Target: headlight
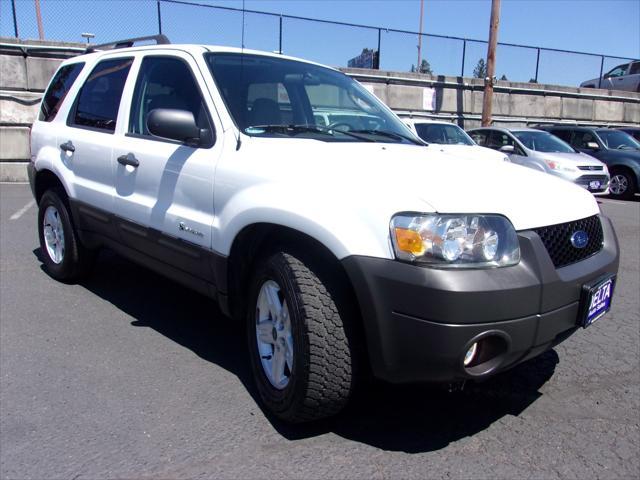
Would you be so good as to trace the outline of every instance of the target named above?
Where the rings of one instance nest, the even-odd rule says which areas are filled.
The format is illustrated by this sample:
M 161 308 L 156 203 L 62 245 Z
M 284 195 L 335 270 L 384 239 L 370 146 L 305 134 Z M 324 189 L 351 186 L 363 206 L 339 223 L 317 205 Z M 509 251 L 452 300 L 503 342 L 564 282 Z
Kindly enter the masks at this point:
M 561 163 L 557 161 L 549 160 L 544 160 L 548 167 L 553 170 L 559 171 L 574 172 L 578 171 L 579 170 L 575 167 L 570 165 L 564 165 Z
M 511 223 L 504 217 L 496 215 L 474 215 L 398 214 L 391 220 L 391 236 L 395 254 L 398 259 L 442 268 L 460 268 L 503 267 L 517 264 L 521 258 L 517 235 Z

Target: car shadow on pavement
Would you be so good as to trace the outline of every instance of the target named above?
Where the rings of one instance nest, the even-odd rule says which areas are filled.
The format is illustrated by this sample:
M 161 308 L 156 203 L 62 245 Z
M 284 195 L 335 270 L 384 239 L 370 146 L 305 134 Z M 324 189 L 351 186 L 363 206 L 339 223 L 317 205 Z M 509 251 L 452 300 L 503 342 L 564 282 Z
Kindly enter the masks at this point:
M 281 435 L 290 440 L 302 439 L 333 432 L 341 437 L 387 450 L 413 453 L 438 450 L 453 442 L 480 432 L 507 415 L 517 416 L 540 396 L 539 389 L 552 375 L 559 360 L 555 350 L 550 350 L 544 354 L 481 384 L 467 384 L 462 391 L 450 392 L 445 387 L 425 385 L 390 385 L 378 382 L 370 382 L 364 385 L 344 412 L 332 419 L 305 425 L 287 425 L 262 410 L 272 425 Z M 245 338 L 241 326 L 222 315 L 215 302 L 108 251 L 102 251 L 99 257 L 93 274 L 80 284 L 90 291 L 134 318 L 130 325 L 151 328 L 201 357 L 235 374 L 256 402 L 261 405 L 252 380 Z M 39 249 L 33 252 L 39 257 Z

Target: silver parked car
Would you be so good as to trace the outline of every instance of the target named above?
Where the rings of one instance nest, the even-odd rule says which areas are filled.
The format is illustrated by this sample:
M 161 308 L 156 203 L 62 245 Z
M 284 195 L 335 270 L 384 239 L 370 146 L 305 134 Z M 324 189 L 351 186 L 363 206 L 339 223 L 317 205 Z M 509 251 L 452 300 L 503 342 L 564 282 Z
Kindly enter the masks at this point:
M 579 152 L 565 142 L 548 132 L 529 128 L 515 128 L 511 129 L 492 127 L 469 130 L 469 134 L 477 144 L 494 149 L 507 154 L 511 162 L 517 164 L 554 175 L 577 184 L 596 195 L 608 195 L 610 176 L 606 165 L 600 161 L 584 153 Z
M 581 83 L 579 87 L 590 88 L 599 88 L 615 90 L 621 90 L 635 92 L 640 92 L 640 61 L 636 60 L 625 64 L 619 65 L 615 67 L 600 78 L 592 79 Z

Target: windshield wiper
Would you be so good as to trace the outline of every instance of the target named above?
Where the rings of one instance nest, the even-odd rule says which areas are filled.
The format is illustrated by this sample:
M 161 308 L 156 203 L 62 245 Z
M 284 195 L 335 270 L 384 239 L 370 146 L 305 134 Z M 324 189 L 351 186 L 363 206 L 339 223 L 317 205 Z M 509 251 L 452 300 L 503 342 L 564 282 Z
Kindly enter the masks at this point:
M 375 140 L 362 135 L 348 131 L 338 129 L 334 129 L 322 126 L 308 124 L 306 125 L 302 124 L 298 125 L 294 124 L 289 125 L 283 124 L 279 125 L 276 124 L 272 125 L 256 125 L 245 128 L 245 132 L 251 129 L 262 130 L 269 132 L 296 133 L 312 132 L 313 133 L 320 133 L 333 136 L 335 132 L 357 139 L 369 142 L 375 142 Z
M 359 130 L 351 131 L 351 133 L 359 133 L 371 135 L 376 135 L 383 136 L 389 138 L 393 138 L 399 140 L 406 140 L 417 145 L 428 146 L 428 143 L 423 141 L 423 140 L 406 135 L 400 133 L 383 130 L 378 130 L 370 129 L 368 130 Z

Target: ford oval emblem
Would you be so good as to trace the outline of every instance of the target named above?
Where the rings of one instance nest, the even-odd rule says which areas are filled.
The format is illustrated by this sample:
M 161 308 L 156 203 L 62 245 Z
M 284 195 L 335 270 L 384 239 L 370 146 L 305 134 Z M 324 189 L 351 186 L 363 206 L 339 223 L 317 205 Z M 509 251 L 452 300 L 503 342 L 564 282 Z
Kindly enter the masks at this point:
M 572 245 L 577 249 L 581 249 L 587 246 L 589 238 L 588 234 L 582 230 L 577 230 L 571 235 L 570 240 Z

